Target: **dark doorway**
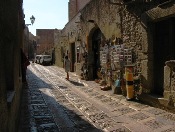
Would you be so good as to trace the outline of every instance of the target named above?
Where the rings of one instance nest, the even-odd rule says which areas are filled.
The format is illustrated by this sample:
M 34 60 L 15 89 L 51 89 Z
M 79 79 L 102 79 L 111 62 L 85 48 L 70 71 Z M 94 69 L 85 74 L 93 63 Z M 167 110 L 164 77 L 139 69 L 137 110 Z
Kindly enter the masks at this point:
M 174 18 L 170 18 L 166 20 L 165 20 L 155 23 L 155 28 L 154 45 L 153 49 L 154 51 L 154 88 L 153 93 L 158 95 L 163 96 L 163 92 L 164 92 L 163 88 L 164 78 L 164 70 L 165 62 L 172 59 L 175 59 L 175 36 L 175 20 Z
M 97 79 L 98 78 L 97 73 L 98 69 L 100 66 L 100 50 L 101 36 L 102 34 L 100 29 L 96 29 L 94 33 L 93 32 L 92 41 L 92 45 L 93 59 L 94 60 L 93 63 L 93 79 Z
M 71 72 L 74 72 L 75 71 L 74 67 L 75 61 L 75 43 L 72 43 L 71 46 Z
M 55 47 L 52 51 L 52 65 L 55 64 Z

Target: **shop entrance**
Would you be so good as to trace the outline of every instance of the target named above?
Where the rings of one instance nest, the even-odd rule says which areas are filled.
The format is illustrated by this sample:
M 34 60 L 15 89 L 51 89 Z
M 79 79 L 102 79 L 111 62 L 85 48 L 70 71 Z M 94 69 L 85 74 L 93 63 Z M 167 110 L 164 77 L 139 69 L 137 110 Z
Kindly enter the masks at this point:
M 100 51 L 101 37 L 102 34 L 100 29 L 99 28 L 95 30 L 92 36 L 92 45 L 93 59 L 93 79 L 97 79 L 98 78 L 97 73 L 98 69 L 100 66 Z
M 153 93 L 157 95 L 163 96 L 164 88 L 163 90 L 164 76 L 164 70 L 165 62 L 169 60 L 175 59 L 175 24 L 175 20 L 174 18 L 171 18 L 158 22 L 155 23 L 155 28 L 154 45 L 153 49 L 154 51 L 154 86 Z

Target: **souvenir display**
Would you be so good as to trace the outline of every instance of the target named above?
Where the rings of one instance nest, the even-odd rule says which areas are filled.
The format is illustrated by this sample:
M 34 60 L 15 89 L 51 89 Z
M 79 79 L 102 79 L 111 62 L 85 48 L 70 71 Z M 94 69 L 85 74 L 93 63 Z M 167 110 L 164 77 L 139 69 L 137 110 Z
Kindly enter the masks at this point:
M 102 51 L 100 53 L 100 60 L 102 64 L 105 64 L 107 61 L 107 56 L 106 52 Z
M 110 40 L 107 40 L 105 44 L 101 45 L 100 50 L 100 55 L 101 69 L 102 77 L 101 79 L 106 82 L 106 87 L 104 86 L 102 87 L 105 87 L 105 90 L 107 86 L 109 90 L 109 85 L 114 88 L 115 86 L 116 81 L 121 81 L 121 86 L 122 94 L 125 95 L 126 95 L 125 78 L 125 66 L 128 65 L 132 65 L 134 64 L 135 66 L 133 73 L 135 76 L 135 73 L 139 73 L 141 72 L 141 68 L 140 63 L 135 64 L 132 62 L 134 61 L 133 59 L 134 55 L 132 49 L 129 48 L 125 46 L 126 45 L 122 43 L 122 41 L 116 43 L 111 45 Z M 138 83 L 136 86 L 139 86 Z M 137 88 L 136 92 L 137 90 L 138 92 L 138 87 Z M 107 85 L 108 83 L 108 87 Z M 102 89 L 103 91 L 103 88 Z
M 137 58 L 132 58 L 136 56 L 135 55 L 133 50 L 122 43 L 124 41 L 118 41 L 114 43 L 115 42 L 111 42 L 111 40 L 107 40 L 102 43 L 101 43 L 99 48 L 100 48 L 99 54 L 100 60 L 100 66 L 98 69 L 97 73 L 97 77 L 96 82 L 100 83 L 101 87 L 101 90 L 108 90 L 112 88 L 114 91 L 117 90 L 121 90 L 123 95 L 126 95 L 126 88 L 125 71 L 125 67 L 129 65 L 134 65 L 135 68 L 134 69 L 132 72 L 134 76 L 139 75 L 137 74 L 141 72 L 141 67 L 140 63 L 134 63 L 136 59 Z M 84 79 L 88 79 L 87 74 L 88 74 L 87 55 L 88 54 L 84 54 L 83 59 L 84 57 L 85 62 L 82 68 Z M 136 87 L 135 90 L 138 94 L 139 93 L 141 84 L 138 78 L 137 80 L 134 80 L 135 84 L 134 87 Z M 117 87 L 118 89 L 114 89 Z M 120 86 L 121 89 L 119 89 Z M 115 92 L 118 93 L 120 92 Z

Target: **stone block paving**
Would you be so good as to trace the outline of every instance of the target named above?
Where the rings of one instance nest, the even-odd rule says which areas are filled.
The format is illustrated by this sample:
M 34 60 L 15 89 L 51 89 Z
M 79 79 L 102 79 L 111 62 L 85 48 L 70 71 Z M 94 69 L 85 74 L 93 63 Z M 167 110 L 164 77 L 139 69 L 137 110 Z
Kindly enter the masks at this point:
M 21 116 L 19 126 L 19 132 L 73 132 L 80 132 L 93 131 L 91 132 L 101 131 L 93 126 L 81 112 L 65 98 L 62 93 L 53 87 L 57 85 L 61 87 L 60 88 L 65 90 L 64 92 L 65 94 L 71 90 L 66 89 L 68 88 L 62 82 L 58 83 L 50 83 L 49 79 L 52 79 L 52 81 L 59 82 L 55 79 L 54 81 L 54 76 L 53 76 L 49 74 L 44 74 L 47 76 L 45 76 L 31 66 L 27 73 L 28 87 L 27 87 L 23 90 L 23 94 L 21 112 Z M 67 96 L 71 99 L 74 99 L 74 94 Z M 50 78 L 48 79 L 45 78 Z
M 45 67 L 37 65 L 30 66 L 28 74 L 29 89 L 25 89 L 23 94 L 26 99 L 26 103 L 29 107 L 21 105 L 26 108 L 30 114 L 26 115 L 22 111 L 22 117 L 20 124 L 20 128 L 24 130 L 37 131 L 43 131 L 78 132 L 91 132 L 95 131 L 116 132 L 175 132 L 175 115 L 166 111 L 143 104 L 138 101 L 127 101 L 123 95 L 117 95 L 112 93 L 112 91 L 104 91 L 100 90 L 100 85 L 92 81 L 80 80 L 78 76 L 74 73 L 70 73 L 70 81 L 65 80 L 66 75 L 63 68 L 60 68 L 52 66 Z M 22 121 L 26 119 L 30 119 L 27 123 Z M 27 94 L 28 100 L 26 97 Z

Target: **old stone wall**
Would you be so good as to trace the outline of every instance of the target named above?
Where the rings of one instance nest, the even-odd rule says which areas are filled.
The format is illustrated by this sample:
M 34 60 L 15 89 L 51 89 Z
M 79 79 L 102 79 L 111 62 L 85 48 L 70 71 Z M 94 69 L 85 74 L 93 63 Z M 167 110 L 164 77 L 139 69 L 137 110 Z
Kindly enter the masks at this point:
M 17 131 L 17 129 L 19 118 L 20 108 L 19 110 L 20 105 L 22 86 L 21 88 L 22 81 L 21 83 L 20 66 L 20 48 L 22 48 L 24 22 L 22 6 L 22 0 L 10 0 L 8 1 L 1 1 L 0 8 L 0 33 L 1 37 L 0 44 L 0 57 L 1 61 L 0 66 L 0 131 L 6 131 L 10 132 L 13 131 Z M 11 98 L 9 98 L 9 95 L 11 95 Z
M 135 49 L 136 57 L 136 62 L 140 62 L 140 66 L 142 75 L 143 91 L 145 93 L 152 93 L 156 88 L 156 86 L 154 86 L 154 79 L 158 79 L 159 78 L 154 78 L 154 73 L 156 69 L 153 64 L 154 64 L 154 54 L 153 46 L 155 45 L 154 36 L 154 24 L 159 21 L 165 20 L 173 16 L 175 12 L 175 8 L 174 4 L 175 2 L 171 1 L 170 3 L 163 4 L 159 2 L 153 1 L 146 6 L 143 4 L 137 5 L 139 4 L 132 5 L 128 5 L 126 9 L 129 13 L 129 15 L 124 15 L 123 22 L 123 24 L 125 20 L 127 25 L 123 30 L 123 35 L 125 35 L 124 33 L 128 33 L 129 34 L 128 41 L 125 43 L 132 48 Z M 167 66 L 165 66 L 164 71 L 164 76 L 161 78 L 164 78 L 164 95 L 163 97 L 170 103 L 172 99 L 173 101 L 175 96 L 173 86 L 174 88 L 173 82 L 174 78 L 173 74 L 174 74 L 172 69 Z M 132 32 L 132 27 L 134 27 L 134 32 Z M 136 25 L 133 26 L 131 25 L 132 23 Z M 131 39 L 135 37 L 135 40 Z M 130 31 L 127 32 L 128 28 Z M 136 47 L 132 47 L 134 46 L 135 43 Z M 134 16 L 134 19 L 131 18 Z M 130 20 L 127 22 L 126 20 Z M 137 7 L 139 6 L 140 8 Z M 133 44 L 131 43 L 134 42 Z
M 55 29 L 54 34 L 54 42 L 55 54 L 54 52 L 55 56 L 55 65 L 60 66 L 58 67 L 63 67 L 62 54 L 60 44 L 61 38 L 60 40 L 61 36 L 61 30 L 57 29 Z
M 41 54 L 51 49 L 52 47 L 53 49 L 54 43 L 54 29 L 36 29 L 36 35 L 38 36 L 38 40 L 37 43 L 39 47 L 38 46 L 38 50 L 39 54 Z
M 168 104 L 165 104 L 171 107 L 175 107 L 175 60 L 170 60 L 165 63 L 166 65 L 164 68 L 164 97 L 167 101 L 168 99 Z
M 153 73 L 154 75 L 153 66 L 153 33 L 151 30 L 152 28 L 150 22 L 150 18 L 152 22 L 157 18 L 161 19 L 163 15 L 164 16 L 173 14 L 173 8 L 171 7 L 167 9 L 162 9 L 160 12 L 160 9 L 154 10 L 160 4 L 156 2 L 151 2 L 146 5 L 142 1 L 142 3 L 133 3 L 129 5 L 120 6 L 116 5 L 111 5 L 106 1 L 94 0 L 89 3 L 81 12 L 82 19 L 84 22 L 82 25 L 82 33 L 85 41 L 86 39 L 86 35 L 92 31 L 94 27 L 99 27 L 103 34 L 106 40 L 112 40 L 117 37 L 122 39 L 125 48 L 131 50 L 133 55 L 132 58 L 132 62 L 135 66 L 137 70 L 135 71 L 135 75 L 141 74 L 141 78 L 142 82 L 143 90 L 144 93 L 148 93 L 152 92 L 152 88 L 154 87 L 153 82 Z M 86 22 L 89 20 L 94 20 L 96 25 L 90 24 Z M 152 15 L 148 17 L 148 13 Z
M 117 37 L 121 37 L 121 31 L 120 33 L 121 28 L 120 17 L 120 7 L 116 5 L 110 5 L 108 1 L 109 0 L 93 0 L 81 11 L 82 25 L 82 35 L 88 35 L 94 26 L 94 24 L 88 22 L 88 20 L 94 20 L 97 25 L 100 29 L 104 35 L 107 40 L 113 36 Z M 85 36 L 84 36 L 84 40 L 86 40 Z
M 137 74 L 141 73 L 142 77 L 143 91 L 147 93 L 149 93 L 152 86 L 152 75 L 149 73 L 153 72 L 151 70 L 151 65 L 149 65 L 150 61 L 152 61 L 153 60 L 148 60 L 148 35 L 147 28 L 145 24 L 146 23 L 143 23 L 140 17 L 143 12 L 144 14 L 144 5 L 140 4 L 135 4 L 130 6 L 129 6 L 122 9 L 123 10 L 122 15 L 122 38 L 123 42 L 128 49 L 131 49 L 134 54 L 133 58 L 133 64 L 137 67 L 137 71 L 135 71 L 135 74 Z M 150 51 L 149 51 L 150 54 L 152 52 Z
M 76 46 L 80 46 L 82 55 L 86 51 L 88 51 L 88 57 L 93 59 L 92 48 L 92 36 L 95 30 L 99 28 L 102 33 L 102 43 L 106 43 L 106 44 L 110 45 L 115 43 L 117 39 L 121 39 L 124 50 L 129 50 L 132 54 L 132 64 L 135 66 L 134 75 L 141 77 L 141 87 L 143 93 L 152 93 L 153 89 L 155 88 L 154 83 L 154 54 L 153 50 L 154 42 L 154 26 L 155 22 L 167 18 L 165 17 L 170 17 L 174 14 L 175 10 L 173 2 L 164 5 L 158 1 L 151 1 L 133 2 L 122 5 L 118 5 L 110 4 L 108 0 L 92 0 L 70 21 L 66 25 L 62 33 L 68 37 L 64 43 L 68 46 L 66 50 L 70 50 L 70 44 L 75 42 Z M 80 62 L 80 63 L 76 65 L 76 71 L 80 71 L 81 66 L 83 59 Z M 166 97 L 168 97 L 168 92 L 166 90 Z
M 69 12 L 68 10 L 69 16 L 69 21 L 76 15 L 77 11 L 76 2 L 78 0 L 70 0 L 69 3 Z
M 78 36 L 79 26 L 78 27 L 80 20 L 80 14 L 78 13 L 75 17 L 71 18 L 73 19 L 65 25 L 64 29 L 61 30 L 59 38 L 57 44 L 55 46 L 56 61 L 56 65 L 61 66 L 59 67 L 64 67 L 64 56 L 66 55 L 70 56 L 69 57 L 71 61 L 73 56 L 74 57 L 76 58 L 76 53 L 74 54 L 72 54 L 71 49 L 72 44 L 75 44 L 75 47 L 77 47 L 76 41 Z
M 69 14 L 69 21 L 71 21 L 71 19 L 75 17 L 80 10 L 91 0 L 69 0 L 69 12 L 68 10 Z
M 80 11 L 84 6 L 90 2 L 90 0 L 77 0 L 77 8 L 78 10 L 76 11 Z

